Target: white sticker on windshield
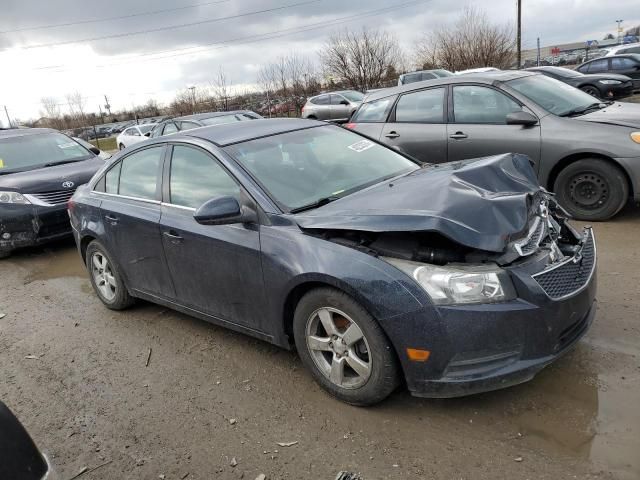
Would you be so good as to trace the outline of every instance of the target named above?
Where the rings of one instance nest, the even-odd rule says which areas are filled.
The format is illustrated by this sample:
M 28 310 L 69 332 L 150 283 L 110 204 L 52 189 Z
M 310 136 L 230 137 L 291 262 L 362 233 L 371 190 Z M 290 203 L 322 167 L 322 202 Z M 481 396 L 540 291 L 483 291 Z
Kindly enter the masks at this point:
M 78 145 L 74 142 L 69 142 L 71 143 L 59 144 L 58 147 L 62 149 L 73 148 L 77 146 Z
M 374 146 L 374 143 L 370 141 L 367 140 L 363 140 L 348 146 L 348 148 L 359 153 L 364 151 Z

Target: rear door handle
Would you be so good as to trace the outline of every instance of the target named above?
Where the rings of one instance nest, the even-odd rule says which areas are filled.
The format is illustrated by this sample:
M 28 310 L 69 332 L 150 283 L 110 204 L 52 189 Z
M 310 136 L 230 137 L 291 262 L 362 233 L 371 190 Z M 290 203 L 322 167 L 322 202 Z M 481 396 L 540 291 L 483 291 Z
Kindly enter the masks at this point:
M 173 230 L 171 230 L 163 232 L 163 235 L 167 237 L 171 242 L 171 243 L 176 244 L 182 243 L 183 239 L 183 237 Z
M 387 134 L 384 136 L 391 139 L 401 137 L 399 136 L 401 135 L 394 131 L 392 131 Z
M 454 139 L 465 139 L 469 137 L 464 133 L 462 132 L 456 132 L 456 133 L 452 135 L 451 134 L 449 138 Z

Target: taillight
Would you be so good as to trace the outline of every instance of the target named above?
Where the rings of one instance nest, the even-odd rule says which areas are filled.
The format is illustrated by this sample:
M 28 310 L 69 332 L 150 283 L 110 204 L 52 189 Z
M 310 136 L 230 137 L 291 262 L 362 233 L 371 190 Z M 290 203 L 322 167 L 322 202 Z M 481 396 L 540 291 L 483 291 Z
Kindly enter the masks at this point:
M 355 129 L 357 125 L 356 123 L 347 123 L 345 126 L 346 128 L 351 129 Z

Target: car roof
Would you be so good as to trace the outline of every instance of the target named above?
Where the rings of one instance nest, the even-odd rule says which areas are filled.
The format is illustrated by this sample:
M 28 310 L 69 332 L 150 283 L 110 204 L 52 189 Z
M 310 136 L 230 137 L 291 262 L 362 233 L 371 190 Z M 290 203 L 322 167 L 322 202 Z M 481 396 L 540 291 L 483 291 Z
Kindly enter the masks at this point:
M 203 139 L 211 142 L 220 147 L 255 139 L 288 132 L 310 128 L 331 125 L 325 122 L 296 118 L 276 118 L 272 119 L 257 119 L 256 121 L 240 122 L 209 126 L 194 129 L 181 132 L 179 136 L 184 136 Z
M 0 138 L 5 138 L 25 136 L 38 134 L 49 133 L 61 133 L 55 129 L 45 128 L 13 128 L 11 129 L 0 129 Z
M 250 113 L 255 113 L 248 110 L 235 110 L 233 111 L 228 111 L 212 112 L 195 114 L 178 117 L 173 118 L 170 120 L 198 120 L 212 118 L 222 116 L 237 114 Z
M 537 75 L 535 72 L 519 71 L 514 70 L 512 71 L 498 71 L 479 73 L 474 73 L 458 76 L 453 76 L 427 80 L 384 89 L 374 92 L 367 96 L 363 103 L 367 103 L 390 96 L 413 91 L 432 86 L 437 86 L 462 83 L 482 83 L 490 85 L 500 82 L 504 82 L 528 76 Z

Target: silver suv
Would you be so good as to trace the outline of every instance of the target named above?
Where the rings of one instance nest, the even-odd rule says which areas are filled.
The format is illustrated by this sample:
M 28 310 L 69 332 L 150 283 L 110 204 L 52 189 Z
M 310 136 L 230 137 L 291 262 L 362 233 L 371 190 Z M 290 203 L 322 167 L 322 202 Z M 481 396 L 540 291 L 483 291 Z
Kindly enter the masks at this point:
M 351 116 L 360 105 L 364 97 L 362 93 L 352 90 L 341 91 L 321 94 L 308 99 L 302 110 L 302 118 L 322 120 L 343 121 L 348 121 Z

